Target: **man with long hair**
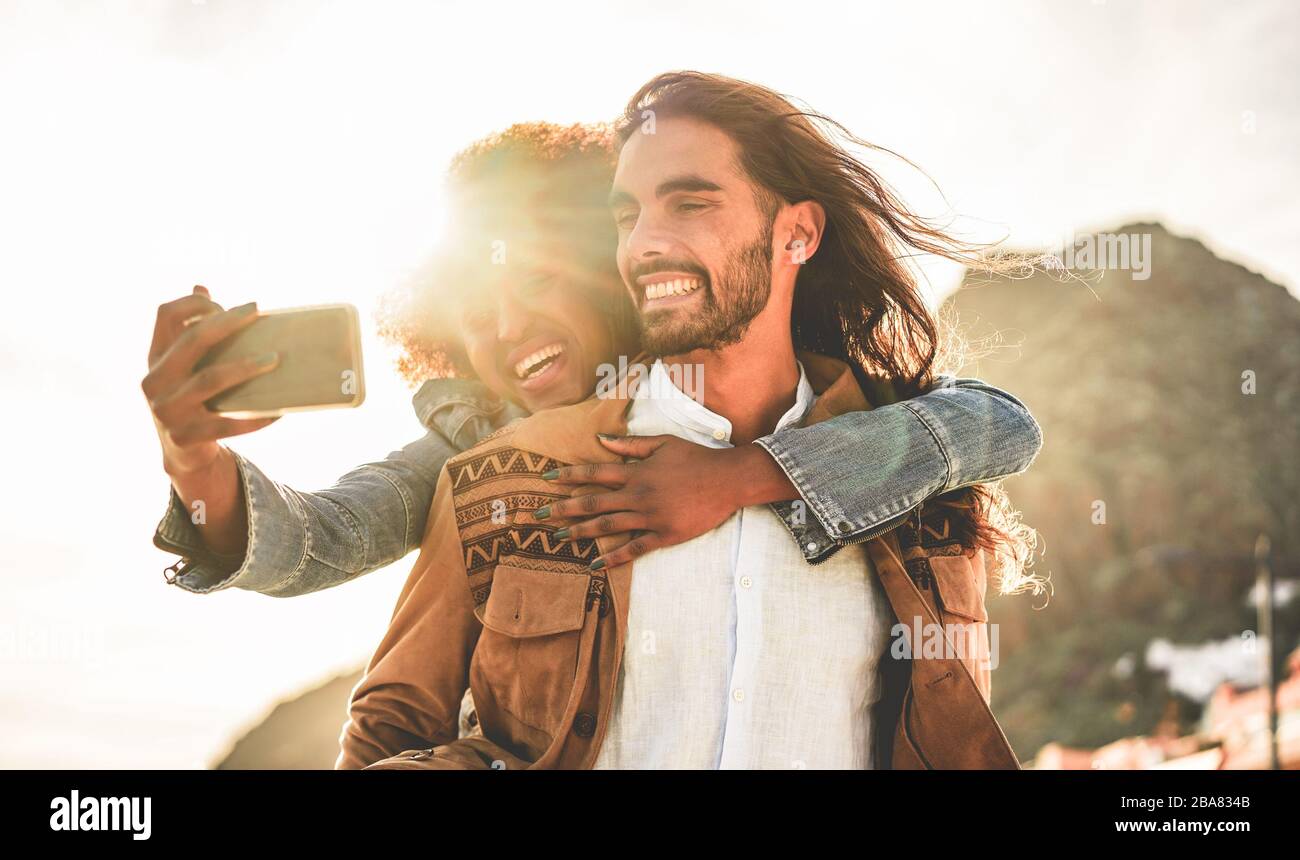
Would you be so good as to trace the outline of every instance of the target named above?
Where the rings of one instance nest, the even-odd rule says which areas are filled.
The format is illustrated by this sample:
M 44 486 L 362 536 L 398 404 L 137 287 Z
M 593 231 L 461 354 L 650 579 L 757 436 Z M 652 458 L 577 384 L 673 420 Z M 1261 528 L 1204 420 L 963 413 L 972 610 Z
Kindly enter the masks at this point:
M 786 470 L 793 467 L 772 434 L 799 425 L 812 443 L 827 418 L 895 401 L 931 382 L 938 341 L 936 326 L 898 254 L 913 248 L 969 260 L 973 253 L 904 210 L 869 169 L 833 140 L 826 123 L 763 87 L 718 76 L 676 72 L 651 80 L 630 101 L 618 131 L 622 149 L 609 201 L 619 233 L 618 268 L 638 308 L 648 371 L 644 390 L 536 413 L 447 463 L 422 548 L 386 636 L 354 694 L 340 764 L 390 767 L 853 768 L 1016 768 L 1017 760 L 991 713 L 984 555 L 1011 558 L 1010 574 L 1024 558 L 1020 531 L 1000 527 L 988 490 L 903 511 L 867 533 L 846 518 L 834 523 L 834 542 L 809 558 L 791 546 L 780 515 L 756 500 L 697 537 L 666 549 L 648 546 L 628 490 L 638 466 L 615 462 L 616 454 L 645 458 L 675 437 L 702 444 L 760 446 Z M 453 741 L 438 733 L 467 685 L 473 688 L 483 736 Z M 703 397 L 694 400 L 678 388 L 671 368 L 702 367 Z M 404 740 L 431 737 L 447 742 L 398 754 Z M 936 629 L 940 648 L 920 642 Z

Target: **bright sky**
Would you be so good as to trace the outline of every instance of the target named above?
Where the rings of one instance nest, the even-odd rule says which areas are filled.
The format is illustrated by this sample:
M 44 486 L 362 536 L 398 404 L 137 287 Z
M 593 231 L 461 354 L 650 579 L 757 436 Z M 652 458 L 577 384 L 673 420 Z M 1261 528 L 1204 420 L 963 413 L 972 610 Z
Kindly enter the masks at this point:
M 265 308 L 349 300 L 369 319 L 376 300 L 438 235 L 440 175 L 453 151 L 514 121 L 609 119 L 639 84 L 661 70 L 692 67 L 752 79 L 795 96 L 918 163 L 940 184 L 971 237 L 1055 243 L 1067 232 L 1153 217 L 1294 288 L 1300 283 L 1300 159 L 1299 7 L 1292 3 L 1145 2 L 759 3 L 498 3 L 148 2 L 92 4 L 6 1 L 0 7 L 0 281 L 0 384 L 9 396 L 4 429 L 6 488 L 0 508 L 0 767 L 202 767 L 276 699 L 368 656 L 377 642 L 411 560 L 319 596 L 281 600 L 241 592 L 195 597 L 161 583 L 169 558 L 149 543 L 167 495 L 154 433 L 139 389 L 156 305 L 203 283 L 226 305 L 256 300 Z M 367 333 L 368 402 L 361 410 L 292 416 L 234 446 L 291 486 L 310 490 L 407 442 L 420 432 L 388 352 Z M 943 205 L 915 176 L 889 173 L 905 196 L 929 215 Z M 936 295 L 953 286 L 956 272 L 932 269 Z

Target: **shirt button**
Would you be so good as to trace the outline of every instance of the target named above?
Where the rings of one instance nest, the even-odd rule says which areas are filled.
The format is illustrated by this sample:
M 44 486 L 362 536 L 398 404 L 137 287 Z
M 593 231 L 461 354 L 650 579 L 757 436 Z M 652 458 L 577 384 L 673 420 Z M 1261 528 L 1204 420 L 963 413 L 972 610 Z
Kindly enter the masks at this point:
M 727 438 L 727 434 L 725 430 L 719 429 L 713 430 L 712 436 L 713 440 L 722 441 Z
M 752 578 L 747 575 L 740 577 L 740 583 L 741 587 L 747 589 L 751 587 L 753 582 Z
M 816 542 L 810 542 L 806 545 L 806 549 L 810 552 L 816 551 L 818 546 Z
M 740 688 L 736 688 L 733 692 L 733 699 L 737 702 L 743 702 L 745 697 L 744 691 Z
M 593 714 L 584 712 L 576 715 L 573 730 L 579 737 L 588 738 L 593 736 L 596 728 L 596 720 Z

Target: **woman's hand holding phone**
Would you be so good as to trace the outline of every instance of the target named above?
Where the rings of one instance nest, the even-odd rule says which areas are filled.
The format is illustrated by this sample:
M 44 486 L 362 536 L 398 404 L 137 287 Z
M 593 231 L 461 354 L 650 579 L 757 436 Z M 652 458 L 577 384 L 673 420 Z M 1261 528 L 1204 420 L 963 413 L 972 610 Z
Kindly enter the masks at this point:
M 226 310 L 213 301 L 205 287 L 195 286 L 191 295 L 159 306 L 149 357 L 149 370 L 141 385 L 154 419 L 162 449 L 164 470 L 188 508 L 201 501 L 204 515 L 196 525 L 209 549 L 224 554 L 242 554 L 245 549 L 247 525 L 237 467 L 231 452 L 219 444 L 218 440 L 257 431 L 279 418 L 240 419 L 222 416 L 209 410 L 205 402 L 229 388 L 273 370 L 279 360 L 276 353 L 212 365 L 196 371 L 195 366 L 213 346 L 258 319 L 255 303 Z

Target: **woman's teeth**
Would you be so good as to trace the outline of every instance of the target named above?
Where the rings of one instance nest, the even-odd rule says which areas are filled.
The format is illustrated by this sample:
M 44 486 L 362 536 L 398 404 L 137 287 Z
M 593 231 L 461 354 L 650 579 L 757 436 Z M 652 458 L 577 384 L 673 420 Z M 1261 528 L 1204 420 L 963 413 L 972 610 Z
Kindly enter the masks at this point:
M 697 278 L 685 278 L 671 281 L 662 282 L 645 286 L 645 297 L 647 301 L 673 295 L 679 296 L 688 294 L 702 286 L 702 280 Z
M 531 379 L 541 374 L 552 363 L 553 359 L 565 352 L 566 347 L 560 343 L 554 343 L 536 351 L 517 363 L 514 369 L 517 376 L 521 379 Z

